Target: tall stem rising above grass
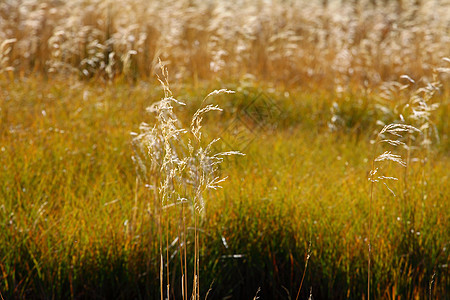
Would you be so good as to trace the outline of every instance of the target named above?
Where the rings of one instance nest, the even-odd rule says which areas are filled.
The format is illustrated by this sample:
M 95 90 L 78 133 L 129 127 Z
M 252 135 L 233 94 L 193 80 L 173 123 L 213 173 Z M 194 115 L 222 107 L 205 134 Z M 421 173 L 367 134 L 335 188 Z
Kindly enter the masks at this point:
M 404 134 L 412 134 L 419 131 L 418 129 L 410 125 L 400 124 L 390 124 L 383 127 L 381 131 L 378 133 L 374 142 L 374 146 L 373 157 L 371 163 L 371 170 L 369 174 L 370 188 L 369 206 L 368 227 L 368 269 L 367 296 L 370 300 L 371 261 L 372 243 L 371 236 L 372 232 L 372 207 L 374 199 L 374 187 L 376 182 L 382 182 L 391 193 L 395 196 L 395 194 L 392 189 L 390 189 L 386 182 L 390 180 L 399 180 L 395 177 L 387 176 L 378 174 L 380 167 L 376 167 L 377 163 L 385 161 L 390 161 L 398 164 L 406 168 L 407 163 L 403 161 L 400 155 L 394 154 L 390 151 L 387 151 L 377 156 L 379 144 L 388 144 L 394 147 L 407 145 L 401 140 Z M 390 135 L 387 138 L 386 135 Z
M 193 116 L 189 127 L 185 128 L 174 112 L 174 106 L 183 106 L 187 104 L 173 98 L 170 90 L 167 70 L 160 61 L 162 76 L 158 78 L 164 90 L 164 98 L 151 106 L 146 110 L 155 114 L 155 124 L 151 126 L 145 123 L 140 125 L 141 133 L 132 141 L 135 151 L 134 160 L 139 168 L 138 173 L 142 180 L 154 183 L 151 187 L 155 192 L 155 197 L 160 200 L 155 204 L 159 207 L 158 212 L 159 216 L 158 231 L 160 242 L 160 279 L 161 299 L 164 298 L 163 286 L 164 264 L 166 272 L 166 296 L 169 300 L 172 290 L 170 286 L 170 257 L 169 248 L 174 244 L 178 244 L 180 257 L 182 279 L 181 284 L 181 291 L 183 299 L 188 299 L 187 272 L 187 239 L 188 235 L 186 223 L 189 217 L 194 226 L 193 242 L 194 247 L 192 299 L 200 299 L 200 244 L 199 229 L 201 225 L 201 219 L 205 212 L 205 194 L 208 190 L 220 188 L 220 184 L 225 180 L 217 175 L 219 166 L 225 156 L 242 154 L 236 151 L 214 153 L 213 147 L 220 139 L 215 139 L 206 144 L 202 138 L 202 122 L 205 114 L 212 111 L 222 111 L 218 106 L 209 104 L 199 109 Z M 178 222 L 178 236 L 170 244 L 171 220 L 174 216 L 170 212 L 173 208 L 181 205 L 181 218 Z M 213 91 L 204 98 L 202 105 L 209 98 L 215 95 L 225 93 L 230 94 L 234 91 L 224 89 Z M 163 235 L 165 239 L 165 263 L 163 252 Z M 161 227 L 164 222 L 165 228 L 164 234 Z M 189 210 L 185 210 L 188 203 Z M 148 179 L 153 176 L 153 180 Z

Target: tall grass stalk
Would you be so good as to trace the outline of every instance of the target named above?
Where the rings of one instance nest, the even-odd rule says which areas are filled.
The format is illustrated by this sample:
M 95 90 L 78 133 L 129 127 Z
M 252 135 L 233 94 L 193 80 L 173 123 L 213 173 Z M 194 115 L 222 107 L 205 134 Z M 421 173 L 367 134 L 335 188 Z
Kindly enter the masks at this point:
M 412 95 L 409 100 L 403 108 L 403 112 L 414 126 L 402 124 L 391 124 L 384 127 L 378 134 L 375 140 L 375 147 L 372 162 L 369 180 L 371 181 L 369 202 L 368 239 L 368 287 L 367 292 L 370 299 L 371 250 L 372 205 L 373 200 L 374 186 L 375 182 L 389 180 L 397 180 L 397 178 L 381 176 L 374 178 L 378 170 L 375 166 L 376 161 L 381 161 L 388 160 L 396 162 L 404 167 L 403 180 L 403 205 L 406 210 L 410 206 L 408 198 L 409 185 L 408 180 L 408 168 L 411 160 L 412 150 L 412 143 L 417 140 L 412 133 L 421 132 L 421 140 L 417 142 L 419 146 L 425 148 L 425 157 L 421 158 L 422 166 L 422 183 L 425 179 L 425 168 L 424 164 L 429 162 L 431 139 L 433 135 L 438 139 L 438 135 L 436 127 L 431 120 L 431 113 L 436 110 L 439 104 L 429 104 L 432 98 L 442 85 L 438 78 L 438 73 L 449 73 L 449 68 L 438 68 L 434 70 L 432 82 L 427 84 L 423 87 L 419 87 L 412 91 Z M 386 152 L 376 158 L 377 148 L 380 143 L 387 143 L 394 147 L 403 146 L 406 150 L 406 158 L 403 162 L 400 156 Z M 406 79 L 409 83 L 406 85 L 399 85 L 401 89 L 405 89 L 412 85 L 416 86 L 417 82 L 407 75 L 402 75 L 401 78 Z M 395 139 L 384 139 L 383 135 L 389 133 Z M 407 133 L 406 142 L 401 141 L 403 133 Z M 414 204 L 412 218 L 412 224 L 414 224 L 415 206 Z M 400 120 L 405 122 L 405 117 L 400 113 Z M 383 182 L 389 190 L 395 195 L 385 182 Z M 450 62 L 446 57 L 443 61 Z M 422 200 L 424 195 L 422 192 Z M 406 213 L 404 218 L 406 221 Z
M 171 258 L 170 249 L 174 243 L 178 245 L 178 253 L 180 257 L 181 281 L 181 291 L 183 300 L 188 298 L 187 244 L 189 235 L 186 221 L 190 214 L 193 220 L 193 239 L 194 249 L 193 258 L 192 291 L 191 299 L 200 299 L 200 229 L 202 216 L 205 216 L 205 194 L 208 190 L 221 188 L 220 184 L 226 179 L 218 176 L 218 167 L 225 157 L 231 155 L 244 155 L 237 151 L 233 151 L 214 153 L 213 148 L 220 139 L 214 139 L 206 144 L 202 136 L 202 122 L 205 115 L 213 111 L 222 111 L 218 106 L 209 104 L 202 107 L 193 114 L 190 125 L 186 129 L 173 111 L 175 106 L 183 106 L 187 104 L 173 98 L 169 85 L 168 72 L 160 60 L 162 77 L 157 77 L 164 90 L 164 98 L 150 106 L 147 110 L 156 115 L 155 126 L 150 126 L 145 123 L 141 124 L 141 133 L 133 141 L 135 148 L 134 160 L 140 168 L 139 174 L 143 178 L 153 177 L 153 189 L 158 200 L 157 203 L 159 219 L 158 226 L 160 261 L 160 279 L 161 299 L 164 298 L 163 286 L 168 300 L 172 295 L 177 298 L 170 286 L 170 264 Z M 180 207 L 178 211 L 180 215 L 177 227 L 178 235 L 171 244 L 171 221 L 174 215 L 170 211 L 176 206 Z M 202 105 L 212 96 L 225 93 L 230 94 L 235 92 L 221 88 L 210 93 L 202 100 Z M 165 247 L 165 259 L 163 253 L 163 247 Z M 189 203 L 189 211 L 185 208 Z M 166 282 L 164 284 L 164 268 Z
M 300 299 L 299 298 L 303 283 L 307 269 L 309 260 L 311 255 L 310 253 L 311 249 L 311 242 L 310 242 L 306 259 L 305 266 L 299 288 L 297 293 L 296 300 Z
M 376 165 L 377 163 L 387 161 L 393 162 L 407 168 L 407 163 L 403 161 L 400 155 L 394 154 L 390 151 L 386 151 L 382 154 L 378 154 L 378 148 L 380 144 L 388 144 L 394 147 L 406 144 L 401 139 L 404 134 L 412 134 L 415 132 L 420 132 L 420 130 L 410 125 L 393 123 L 385 126 L 382 129 L 377 135 L 374 144 L 373 157 L 371 161 L 371 170 L 369 174 L 370 187 L 369 206 L 368 229 L 368 253 L 367 296 L 370 300 L 371 262 L 372 248 L 371 244 L 372 240 L 371 233 L 372 235 L 372 207 L 374 199 L 374 187 L 376 182 L 382 182 L 391 193 L 395 196 L 395 194 L 386 183 L 388 181 L 397 181 L 399 178 L 382 175 L 378 175 L 379 169 Z M 390 135 L 387 138 L 386 135 Z

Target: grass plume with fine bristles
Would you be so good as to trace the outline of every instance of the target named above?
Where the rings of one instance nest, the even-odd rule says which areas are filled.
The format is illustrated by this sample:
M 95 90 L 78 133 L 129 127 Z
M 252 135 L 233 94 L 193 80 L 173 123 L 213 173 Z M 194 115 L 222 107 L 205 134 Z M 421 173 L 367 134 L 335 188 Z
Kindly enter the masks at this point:
M 181 297 L 185 299 L 200 299 L 200 244 L 199 232 L 201 224 L 201 217 L 205 212 L 205 193 L 218 188 L 225 179 L 218 176 L 218 167 L 222 162 L 224 156 L 237 155 L 244 155 L 238 151 L 231 151 L 214 153 L 213 147 L 220 139 L 214 139 L 205 146 L 202 137 L 202 123 L 204 115 L 213 111 L 223 111 L 218 106 L 209 104 L 197 110 L 192 117 L 190 127 L 185 129 L 174 112 L 174 105 L 184 106 L 186 104 L 173 98 L 169 85 L 168 72 L 160 60 L 162 76 L 159 80 L 164 90 L 164 98 L 148 107 L 147 111 L 156 115 L 155 126 L 150 126 L 144 122 L 140 127 L 141 133 L 132 140 L 135 150 L 133 159 L 139 169 L 138 176 L 143 184 L 153 188 L 156 201 L 150 204 L 154 206 L 155 215 L 159 215 L 158 228 L 160 256 L 160 287 L 161 299 L 167 299 L 180 297 L 170 287 L 170 261 L 169 249 L 170 227 L 170 212 L 173 207 L 181 207 L 178 233 L 174 241 L 178 241 L 178 249 L 181 265 Z M 186 247 L 193 240 L 194 246 L 194 269 L 192 275 L 192 297 L 188 296 L 188 279 Z M 210 97 L 224 93 L 230 94 L 235 92 L 225 89 L 212 91 L 203 99 L 202 104 Z M 166 268 L 166 292 L 164 297 L 163 286 L 164 264 Z M 188 235 L 187 228 L 194 223 L 194 237 Z M 167 257 L 163 258 L 163 239 L 164 235 L 166 239 L 165 249 Z M 165 232 L 163 232 L 162 223 L 165 223 Z
M 393 190 L 387 184 L 388 181 L 399 181 L 397 177 L 382 175 L 378 174 L 380 170 L 376 165 L 385 162 L 393 162 L 405 168 L 403 178 L 404 185 L 402 197 L 408 198 L 409 189 L 413 189 L 408 185 L 408 167 L 411 162 L 412 148 L 419 147 L 426 149 L 427 156 L 423 157 L 422 161 L 429 161 L 431 138 L 433 131 L 437 134 L 434 136 L 438 137 L 436 127 L 432 124 L 431 117 L 432 112 L 436 110 L 439 104 L 429 104 L 433 97 L 442 85 L 436 73 L 434 73 L 432 83 L 428 83 L 425 87 L 417 87 L 402 111 L 406 113 L 411 110 L 407 117 L 413 124 L 417 124 L 418 128 L 408 124 L 401 123 L 392 123 L 383 127 L 377 135 L 374 141 L 374 156 L 371 163 L 371 171 L 369 172 L 370 190 L 368 226 L 368 279 L 367 290 L 368 298 L 370 298 L 371 260 L 371 251 L 372 204 L 374 200 L 374 184 L 381 181 L 394 197 L 397 197 Z M 378 148 L 383 144 L 388 145 L 392 148 L 403 147 L 407 153 L 405 161 L 400 155 L 394 154 L 389 150 L 377 155 Z M 411 215 L 404 214 L 404 217 L 412 219 L 414 225 L 415 211 L 414 207 Z M 406 75 L 400 76 L 413 84 L 417 83 L 412 78 Z M 411 205 L 407 199 L 404 199 L 403 205 L 409 208 Z M 400 120 L 405 122 L 405 117 L 400 113 Z M 439 68 L 440 71 L 448 73 L 448 69 Z M 424 172 L 422 172 L 422 180 L 424 180 Z M 413 142 L 419 144 L 414 147 Z M 403 89 L 409 86 L 402 86 Z
M 385 143 L 395 147 L 406 144 L 400 140 L 405 133 L 410 135 L 416 132 L 420 132 L 418 129 L 410 125 L 400 124 L 391 124 L 384 126 L 378 134 L 374 142 L 375 146 L 374 152 L 374 156 L 371 162 L 372 167 L 369 173 L 370 189 L 369 205 L 368 228 L 368 268 L 367 291 L 368 299 L 370 299 L 371 292 L 370 288 L 371 276 L 371 258 L 372 248 L 371 243 L 372 237 L 371 233 L 372 225 L 372 204 L 374 200 L 374 187 L 376 182 L 382 182 L 391 193 L 395 196 L 395 193 L 389 187 L 386 182 L 392 180 L 397 182 L 398 178 L 384 175 L 378 175 L 379 169 L 376 165 L 378 163 L 387 161 L 396 163 L 405 168 L 407 165 L 398 154 L 393 154 L 390 150 L 378 155 L 377 152 L 379 145 Z M 386 133 L 390 135 L 390 137 L 385 137 Z

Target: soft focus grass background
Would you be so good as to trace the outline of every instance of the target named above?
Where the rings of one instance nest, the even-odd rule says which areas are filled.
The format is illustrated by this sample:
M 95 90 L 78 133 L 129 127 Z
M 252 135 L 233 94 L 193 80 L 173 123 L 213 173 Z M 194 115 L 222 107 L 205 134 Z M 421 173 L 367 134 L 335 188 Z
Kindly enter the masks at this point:
M 398 79 L 400 75 L 407 74 L 414 78 L 430 75 L 434 66 L 440 65 L 442 57 L 449 55 L 449 2 L 429 0 L 359 0 L 351 1 L 327 0 L 323 1 L 261 0 L 226 1 L 172 0 L 155 1 L 139 0 L 112 1 L 108 0 L 73 0 L 69 1 L 35 0 L 18 1 L 10 0 L 0 2 L 0 45 L 0 72 L 9 70 L 23 76 L 39 71 L 47 75 L 71 75 L 83 78 L 111 79 L 121 74 L 131 80 L 144 77 L 153 77 L 159 57 L 169 65 L 173 79 L 234 79 L 245 76 L 291 86 L 307 86 L 333 89 L 337 86 L 346 89 L 350 82 L 367 87 Z
M 300 296 L 306 300 L 311 292 L 315 299 L 367 299 L 367 252 L 369 189 L 368 174 L 373 153 L 371 141 L 384 124 L 399 121 L 401 112 L 410 121 L 404 109 L 413 91 L 432 82 L 432 71 L 449 64 L 441 59 L 450 54 L 448 1 L 308 1 L 242 1 L 230 4 L 220 1 L 65 1 L 28 1 L 0 2 L 0 293 L 4 299 L 159 299 L 159 248 L 152 194 L 144 185 L 136 185 L 136 171 L 132 161 L 131 132 L 138 132 L 140 122 L 153 122 L 144 109 L 164 95 L 154 77 L 158 57 L 168 64 L 174 96 L 189 105 L 176 108 L 186 125 L 202 100 L 213 89 L 226 88 L 237 91 L 232 95 L 219 96 L 209 100 L 225 109 L 222 113 L 214 112 L 205 119 L 205 134 L 211 138 L 221 136 L 225 143 L 220 150 L 241 150 L 247 156 L 228 159 L 221 167 L 222 175 L 229 176 L 222 189 L 210 193 L 201 227 L 201 295 L 213 299 L 252 299 L 259 287 L 262 299 L 288 299 L 296 296 L 305 269 L 306 257 L 311 254 Z M 400 178 L 389 186 L 397 194 L 396 198 L 381 184 L 377 186 L 372 223 L 372 298 L 403 299 L 447 299 L 450 290 L 449 261 L 449 112 L 449 78 L 441 68 L 438 78 L 443 85 L 431 101 L 440 105 L 430 117 L 438 132 L 429 149 L 414 144 L 405 182 L 405 169 L 386 165 L 386 174 Z M 171 248 L 172 291 L 178 294 L 179 262 L 176 245 Z M 403 73 L 416 80 L 409 88 L 401 89 L 408 82 Z M 177 212 L 173 210 L 170 218 L 177 224 Z M 405 149 L 394 150 L 405 156 Z

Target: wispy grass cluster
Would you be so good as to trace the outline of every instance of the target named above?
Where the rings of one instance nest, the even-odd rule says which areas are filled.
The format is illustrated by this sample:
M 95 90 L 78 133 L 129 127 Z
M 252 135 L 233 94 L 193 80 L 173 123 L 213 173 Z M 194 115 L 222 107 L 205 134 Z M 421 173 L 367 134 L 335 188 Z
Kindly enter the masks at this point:
M 448 2 L 435 0 L 413 1 L 281 1 L 216 1 L 168 0 L 151 2 L 140 0 L 110 1 L 106 0 L 41 1 L 30 0 L 26 1 L 5 1 L 0 4 L 0 43 L 4 46 L 1 53 L 3 67 L 20 75 L 35 73 L 74 75 L 81 78 L 102 78 L 106 80 L 124 76 L 131 79 L 152 77 L 157 66 L 157 57 L 161 57 L 172 68 L 175 80 L 222 79 L 249 78 L 281 82 L 286 85 L 321 86 L 332 89 L 346 89 L 376 87 L 386 81 L 395 80 L 404 73 L 416 78 L 431 74 L 433 68 L 443 56 L 447 56 L 450 43 L 448 36 Z
M 432 113 L 439 107 L 439 103 L 432 103 L 434 95 L 439 92 L 442 85 L 438 78 L 438 72 L 447 73 L 450 71 L 446 68 L 437 68 L 433 76 L 432 82 L 428 82 L 423 87 L 419 85 L 409 75 L 402 75 L 401 78 L 408 81 L 407 85 L 400 85 L 400 90 L 407 89 L 412 83 L 414 86 L 409 97 L 402 108 L 399 100 L 400 111 L 399 118 L 399 123 L 392 123 L 384 126 L 377 134 L 375 140 L 370 141 L 374 144 L 373 157 L 371 163 L 371 169 L 369 173 L 370 191 L 368 225 L 368 289 L 367 294 L 369 298 L 371 294 L 370 290 L 371 274 L 371 261 L 372 249 L 371 244 L 372 238 L 371 234 L 372 222 L 372 204 L 374 200 L 374 188 L 376 183 L 383 183 L 393 197 L 397 197 L 396 193 L 388 186 L 388 182 L 399 181 L 399 178 L 391 175 L 380 174 L 381 169 L 380 165 L 386 162 L 391 162 L 399 165 L 404 168 L 403 177 L 403 183 L 402 202 L 404 209 L 403 218 L 408 219 L 407 231 L 414 233 L 415 210 L 415 205 L 411 205 L 409 194 L 412 189 L 422 189 L 425 179 L 425 170 L 422 171 L 422 181 L 420 185 L 416 186 L 410 186 L 408 178 L 409 175 L 408 168 L 414 160 L 419 160 L 422 162 L 421 167 L 424 168 L 432 157 L 430 157 L 431 141 L 433 134 L 436 142 L 439 142 L 439 134 L 433 120 Z M 395 149 L 399 153 L 405 152 L 405 158 L 400 154 L 392 153 L 392 150 L 387 150 L 380 154 L 378 150 L 387 144 L 391 149 Z M 414 158 L 416 150 L 421 148 L 424 149 L 425 154 L 420 158 Z M 446 58 L 444 58 L 445 63 L 450 61 Z M 432 293 L 430 286 L 430 298 Z M 406 113 L 406 117 L 402 116 Z
M 160 256 L 160 279 L 161 299 L 179 298 L 186 299 L 200 299 L 200 243 L 199 232 L 204 230 L 200 227 L 203 223 L 202 218 L 205 214 L 206 193 L 210 190 L 217 190 L 225 179 L 220 177 L 218 168 L 225 156 L 236 155 L 242 155 L 239 151 L 214 152 L 215 144 L 221 139 L 217 138 L 205 143 L 202 133 L 202 122 L 205 115 L 210 112 L 217 111 L 223 111 L 217 105 L 207 104 L 197 110 L 193 115 L 189 127 L 184 127 L 174 111 L 174 106 L 183 106 L 187 104 L 173 98 L 169 85 L 167 68 L 161 66 L 162 76 L 159 80 L 164 90 L 164 98 L 148 107 L 147 111 L 156 115 L 155 125 L 141 124 L 140 129 L 141 133 L 132 140 L 135 149 L 133 158 L 138 168 L 138 179 L 149 189 L 154 191 L 154 202 L 148 204 L 155 212 L 154 216 L 159 216 L 159 220 L 155 220 L 158 225 Z M 176 254 L 170 254 L 169 243 L 178 245 L 178 254 L 180 258 L 181 280 L 181 296 L 170 289 L 170 257 Z M 193 260 L 194 269 L 192 273 L 187 271 L 187 252 L 186 248 L 188 243 L 194 243 Z M 202 104 L 210 97 L 223 93 L 234 93 L 233 91 L 222 89 L 211 92 L 203 99 Z M 170 213 L 179 214 L 179 220 L 174 225 L 170 223 Z M 170 226 L 178 226 L 177 237 L 170 237 Z M 189 297 L 188 278 L 192 278 L 192 293 Z M 163 275 L 165 270 L 166 276 L 166 293 L 163 292 L 164 280 Z M 193 226 L 194 235 L 188 235 L 188 228 Z M 163 255 L 163 239 L 165 235 L 165 257 Z

